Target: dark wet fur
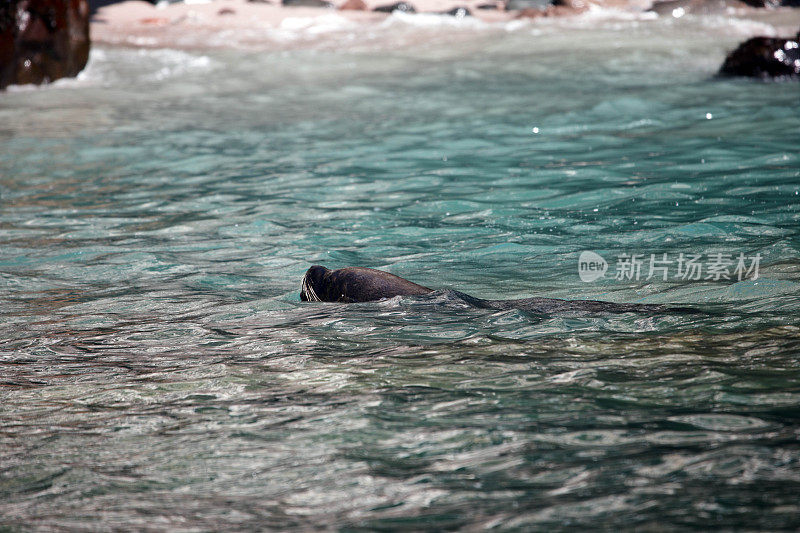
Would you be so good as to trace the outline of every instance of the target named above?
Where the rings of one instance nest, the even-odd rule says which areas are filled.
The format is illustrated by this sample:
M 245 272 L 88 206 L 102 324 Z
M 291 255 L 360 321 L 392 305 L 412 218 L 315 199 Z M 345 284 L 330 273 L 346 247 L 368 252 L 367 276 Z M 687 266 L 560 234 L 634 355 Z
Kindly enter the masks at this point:
M 433 290 L 389 273 L 373 269 L 361 267 L 348 267 L 332 271 L 324 267 L 315 265 L 308 270 L 303 280 L 303 288 L 301 294 L 301 301 L 316 301 L 349 303 L 373 301 L 398 296 L 413 296 L 427 294 Z
M 361 267 L 348 267 L 332 271 L 324 267 L 316 265 L 309 268 L 302 281 L 301 300 L 306 301 L 338 302 L 347 303 L 366 302 L 399 296 L 418 296 L 428 294 L 435 291 L 383 271 Z M 647 314 L 670 313 L 691 314 L 700 312 L 692 308 L 674 307 L 656 304 L 632 304 L 587 300 L 567 300 L 548 298 L 532 298 L 509 300 L 489 300 L 477 298 L 457 291 L 448 291 L 465 302 L 477 308 L 501 310 L 509 310 L 516 309 L 528 312 L 545 314 L 562 313 L 642 313 Z

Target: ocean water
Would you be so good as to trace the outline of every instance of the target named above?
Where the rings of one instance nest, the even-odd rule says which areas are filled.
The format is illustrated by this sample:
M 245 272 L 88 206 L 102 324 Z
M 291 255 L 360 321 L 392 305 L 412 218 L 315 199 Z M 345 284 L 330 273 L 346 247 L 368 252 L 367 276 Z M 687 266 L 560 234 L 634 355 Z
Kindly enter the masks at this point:
M 392 23 L 365 45 L 347 31 L 310 45 L 241 50 L 181 50 L 95 47 L 88 70 L 78 79 L 0 94 L 0 530 L 324 530 L 781 529 L 800 528 L 800 174 L 798 84 L 715 78 L 725 52 L 753 33 L 776 30 L 766 24 L 712 16 L 676 20 L 587 16 L 576 22 L 549 21 L 500 27 Z M 696 315 L 549 315 L 473 308 L 445 292 L 364 304 L 316 304 L 299 302 L 300 277 L 311 264 L 379 267 L 436 289 L 454 289 L 485 298 L 551 297 L 679 304 L 703 311 Z M 582 282 L 577 259 L 592 250 L 609 263 L 604 278 Z M 678 275 L 679 256 L 700 255 L 701 279 Z M 732 263 L 714 280 L 713 254 L 759 268 L 737 274 Z M 624 267 L 631 253 L 643 261 L 638 277 Z M 666 262 L 649 277 L 650 254 Z

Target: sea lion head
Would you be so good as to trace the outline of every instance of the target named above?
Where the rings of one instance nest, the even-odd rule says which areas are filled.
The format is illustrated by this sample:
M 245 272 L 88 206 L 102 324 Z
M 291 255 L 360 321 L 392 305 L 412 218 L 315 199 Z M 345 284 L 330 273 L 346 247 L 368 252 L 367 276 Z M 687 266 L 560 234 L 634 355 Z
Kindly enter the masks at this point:
M 387 272 L 363 267 L 346 267 L 332 271 L 322 266 L 316 265 L 309 268 L 303 278 L 301 285 L 301 300 L 311 302 L 336 302 L 343 303 L 366 302 L 401 296 L 420 295 L 430 293 L 431 289 L 424 287 Z
M 323 282 L 325 275 L 330 272 L 328 268 L 318 265 L 314 265 L 308 269 L 302 280 L 300 297 L 301 301 L 318 302 L 324 301 L 325 293 Z

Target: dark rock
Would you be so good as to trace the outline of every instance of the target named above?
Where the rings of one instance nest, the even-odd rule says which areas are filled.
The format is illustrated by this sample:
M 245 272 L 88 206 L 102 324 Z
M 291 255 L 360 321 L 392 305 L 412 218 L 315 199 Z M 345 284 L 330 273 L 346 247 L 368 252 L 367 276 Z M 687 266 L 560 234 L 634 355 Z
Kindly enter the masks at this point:
M 505 6 L 505 11 L 512 11 L 534 9 L 543 10 L 553 3 L 552 0 L 508 0 Z
M 800 46 L 798 42 L 800 34 L 795 38 L 791 39 L 760 37 L 755 37 L 746 41 L 728 55 L 720 69 L 720 75 L 741 76 L 764 78 L 800 77 Z
M 123 1 L 124 0 L 89 0 L 90 14 L 96 13 L 99 8 L 116 3 Z
M 458 18 L 462 18 L 471 16 L 471 13 L 468 8 L 464 7 L 457 7 L 448 11 L 440 13 L 440 14 L 452 16 Z
M 497 4 L 482 4 L 475 7 L 478 9 L 481 10 L 495 10 L 499 9 Z
M 406 2 L 398 2 L 398 3 L 376 7 L 373 11 L 377 12 L 390 13 L 397 11 L 412 14 L 417 12 L 414 6 Z
M 90 10 L 90 14 L 95 14 L 99 8 L 105 7 L 105 6 L 123 2 L 128 0 L 88 0 Z M 157 0 L 143 0 L 150 3 L 155 4 L 159 1 Z M 178 2 L 184 0 L 166 0 L 172 3 Z
M 743 0 L 744 3 L 753 7 L 768 7 L 770 8 L 777 7 L 781 4 L 780 0 Z
M 555 9 L 564 8 L 568 8 L 578 13 L 583 12 L 589 9 L 588 0 L 554 0 L 553 5 Z
M 0 90 L 11 84 L 39 84 L 77 75 L 87 64 L 90 44 L 89 33 L 89 6 L 87 0 L 4 0 L 0 6 Z
M 282 5 L 286 7 L 306 7 L 329 8 L 333 8 L 334 6 L 332 3 L 325 0 L 282 0 Z
M 800 7 L 800 0 L 742 0 L 747 4 L 754 7 L 763 8 L 790 7 Z
M 746 4 L 753 7 L 765 7 L 769 8 L 778 7 L 800 7 L 800 0 L 741 0 Z

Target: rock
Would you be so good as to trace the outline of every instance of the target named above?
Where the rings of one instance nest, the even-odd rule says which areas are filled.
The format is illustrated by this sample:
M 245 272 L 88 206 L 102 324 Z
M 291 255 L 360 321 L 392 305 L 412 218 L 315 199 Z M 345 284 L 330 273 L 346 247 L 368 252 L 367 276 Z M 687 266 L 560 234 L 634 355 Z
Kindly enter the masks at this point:
M 531 9 L 543 10 L 554 2 L 550 0 L 508 0 L 505 6 L 506 11 L 528 10 Z
M 364 11 L 368 10 L 368 7 L 364 0 L 347 0 L 339 6 L 338 10 L 345 10 Z
M 101 8 L 110 5 L 124 2 L 129 0 L 88 0 L 90 10 L 90 14 L 94 14 Z M 142 0 L 152 4 L 157 4 L 160 0 Z M 185 0 L 163 0 L 169 3 L 175 3 L 180 2 Z
M 471 16 L 471 13 L 468 8 L 464 7 L 456 7 L 446 12 L 442 12 L 439 14 L 452 16 L 460 19 L 462 18 Z
M 516 15 L 515 18 L 519 19 L 544 17 L 545 15 L 543 9 L 535 8 L 529 8 L 520 10 Z
M 233 15 L 237 14 L 235 10 L 231 8 L 221 8 L 217 13 L 218 16 Z
M 800 32 L 796 37 L 791 39 L 760 37 L 755 37 L 746 41 L 728 55 L 719 71 L 720 75 L 753 77 L 762 78 L 800 77 Z
M 90 46 L 89 31 L 89 6 L 87 0 L 3 0 L 0 10 L 0 90 L 11 84 L 39 84 L 77 75 L 87 64 Z
M 781 4 L 779 0 L 743 0 L 745 4 L 749 5 L 753 7 L 777 7 Z
M 376 7 L 373 11 L 377 12 L 390 13 L 397 11 L 412 14 L 417 12 L 414 6 L 406 2 L 398 2 L 398 3 Z
M 588 0 L 556 0 L 552 3 L 557 7 L 568 8 L 576 13 L 580 13 L 585 11 L 589 9 L 589 4 Z
M 123 0 L 89 0 L 90 15 L 96 13 L 99 8 L 118 3 Z
M 497 4 L 481 4 L 477 6 L 476 5 L 476 9 L 483 10 L 498 10 L 499 8 Z
M 138 20 L 139 23 L 143 25 L 156 26 L 165 26 L 169 25 L 172 21 L 168 18 L 162 17 L 147 17 Z
M 282 5 L 285 7 L 305 7 L 328 8 L 332 8 L 334 7 L 332 3 L 325 0 L 282 0 Z
M 679 18 L 687 14 L 700 15 L 726 15 L 731 8 L 737 9 L 748 7 L 745 3 L 738 0 L 668 0 L 655 2 L 649 10 L 663 16 L 671 16 L 675 18 Z
M 521 10 L 515 18 L 519 19 L 524 18 L 559 17 L 574 16 L 588 10 L 588 5 L 579 0 L 570 1 L 572 5 L 555 4 L 548 6 L 544 9 L 532 8 Z
M 746 4 L 753 7 L 764 8 L 789 7 L 800 7 L 800 0 L 743 0 Z

